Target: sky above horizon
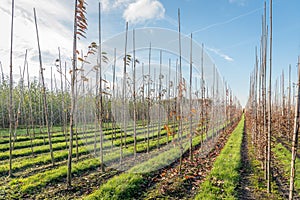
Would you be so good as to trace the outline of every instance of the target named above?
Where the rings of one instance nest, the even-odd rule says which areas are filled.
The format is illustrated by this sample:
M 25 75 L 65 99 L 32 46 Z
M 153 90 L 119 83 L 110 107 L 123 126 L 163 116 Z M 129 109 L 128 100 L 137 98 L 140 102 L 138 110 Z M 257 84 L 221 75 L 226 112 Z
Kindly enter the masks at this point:
M 102 32 L 104 41 L 124 31 L 126 21 L 129 21 L 129 29 L 151 27 L 163 28 L 177 31 L 178 27 L 177 16 L 177 11 L 180 7 L 181 19 L 181 32 L 186 35 L 193 33 L 193 39 L 199 44 L 203 43 L 206 51 L 215 63 L 221 74 L 227 81 L 231 88 L 243 105 L 245 105 L 248 97 L 249 85 L 249 78 L 255 63 L 255 47 L 259 48 L 261 33 L 261 22 L 264 1 L 260 0 L 180 0 L 176 1 L 166 0 L 101 0 L 102 10 Z M 72 53 L 72 41 L 73 1 L 50 0 L 17 0 L 15 4 L 13 59 L 14 75 L 19 73 L 19 66 L 23 66 L 25 50 L 28 49 L 28 61 L 31 65 L 31 76 L 38 76 L 37 46 L 32 8 L 36 7 L 43 60 L 46 70 L 51 66 L 53 67 L 58 54 L 58 47 L 60 47 L 63 60 L 70 61 Z M 286 75 L 290 63 L 292 67 L 292 78 L 296 80 L 296 72 L 297 58 L 300 53 L 300 15 L 298 11 L 300 4 L 299 0 L 273 0 L 273 77 L 278 78 L 283 69 Z M 11 0 L 2 0 L 0 7 L 0 23 L 1 29 L 0 36 L 0 60 L 5 73 L 8 74 L 9 67 L 10 34 L 11 12 Z M 79 40 L 79 48 L 86 49 L 89 43 L 98 40 L 98 0 L 87 0 L 88 5 L 87 10 L 88 26 L 87 39 Z M 267 13 L 269 13 L 269 1 L 267 1 Z M 46 73 L 46 78 L 50 78 L 50 73 Z

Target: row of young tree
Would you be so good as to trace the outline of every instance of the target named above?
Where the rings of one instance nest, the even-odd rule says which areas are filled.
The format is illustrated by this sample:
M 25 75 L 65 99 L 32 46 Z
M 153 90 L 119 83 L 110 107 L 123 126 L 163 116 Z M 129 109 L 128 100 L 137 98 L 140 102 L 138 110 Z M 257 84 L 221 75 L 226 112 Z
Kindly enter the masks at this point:
M 15 113 L 14 117 L 18 128 L 27 128 L 33 126 L 34 128 L 43 127 L 45 123 L 45 119 L 40 116 L 43 116 L 43 107 L 41 103 L 42 101 L 42 87 L 37 78 L 32 80 L 26 78 L 26 79 L 21 78 L 19 82 L 15 83 L 12 91 L 13 103 L 13 113 Z M 68 107 L 63 105 L 69 105 L 70 101 L 70 97 L 67 89 L 58 89 L 56 85 L 53 89 L 47 88 L 46 92 L 47 100 L 47 104 L 50 118 L 50 122 L 51 126 L 62 126 L 64 122 L 64 118 Z M 8 78 L 4 77 L 0 83 L 0 90 L 1 102 L 0 107 L 1 113 L 0 117 L 1 121 L 0 127 L 4 129 L 9 127 L 8 106 L 9 93 L 9 89 Z M 55 83 L 57 79 L 53 79 Z
M 178 52 L 175 67 L 176 74 L 171 75 L 171 59 L 169 60 L 167 73 L 162 73 L 162 50 L 160 54 L 159 75 L 156 77 L 151 58 L 152 51 L 150 42 L 148 63 L 141 62 L 137 59 L 135 49 L 131 52 L 127 51 L 128 29 L 128 22 L 126 26 L 125 39 L 125 47 L 122 57 L 123 68 L 121 81 L 117 81 L 116 74 L 116 56 L 114 56 L 112 64 L 112 78 L 108 81 L 103 72 L 103 65 L 108 62 L 108 57 L 102 49 L 101 32 L 101 6 L 99 2 L 99 19 L 98 44 L 92 41 L 85 55 L 77 49 L 78 38 L 84 38 L 88 25 L 86 17 L 86 10 L 87 4 L 85 0 L 75 0 L 74 7 L 74 24 L 72 69 L 67 71 L 66 64 L 62 62 L 58 48 L 58 57 L 51 71 L 51 79 L 47 84 L 44 77 L 44 70 L 40 46 L 37 18 L 35 8 L 34 15 L 39 56 L 40 74 L 37 79 L 30 81 L 27 58 L 25 53 L 24 67 L 20 69 L 20 80 L 14 84 L 12 72 L 13 68 L 12 54 L 13 50 L 11 46 L 10 74 L 8 78 L 2 74 L 1 87 L 1 125 L 3 129 L 9 127 L 10 163 L 9 175 L 12 177 L 13 145 L 17 138 L 16 130 L 21 127 L 28 129 L 28 137 L 35 138 L 35 128 L 40 128 L 41 135 L 44 126 L 48 137 L 49 150 L 54 167 L 54 159 L 51 139 L 52 139 L 52 126 L 62 126 L 68 146 L 67 175 L 67 186 L 70 187 L 72 178 L 73 140 L 76 139 L 76 152 L 78 152 L 78 134 L 84 136 L 87 131 L 93 129 L 95 134 L 94 145 L 94 154 L 100 157 L 100 169 L 105 172 L 104 157 L 104 130 L 105 126 L 114 130 L 122 128 L 121 134 L 117 137 L 113 133 L 112 144 L 120 140 L 120 165 L 123 161 L 123 149 L 127 147 L 126 140 L 129 125 L 133 128 L 133 154 L 135 159 L 137 154 L 137 127 L 143 127 L 147 146 L 147 153 L 151 152 L 149 147 L 151 129 L 157 129 L 157 148 L 160 149 L 161 132 L 164 128 L 167 132 L 166 137 L 178 135 L 182 155 L 183 151 L 182 142 L 184 138 L 189 140 L 190 157 L 192 160 L 193 139 L 199 136 L 204 143 L 204 137 L 209 138 L 209 132 L 217 133 L 220 128 L 241 116 L 241 108 L 238 99 L 234 97 L 231 89 L 221 77 L 215 66 L 204 66 L 204 45 L 201 49 L 201 66 L 197 66 L 200 72 L 195 77 L 192 43 L 192 34 L 190 38 L 190 59 L 187 66 L 188 71 L 184 76 L 181 51 L 180 14 L 178 10 Z M 92 68 L 93 78 L 88 77 L 86 67 L 89 63 L 88 58 L 96 57 L 96 64 Z M 13 44 L 13 32 L 14 0 L 12 2 L 11 45 Z M 142 68 L 141 78 L 136 76 L 136 68 Z M 54 70 L 59 72 L 59 77 L 52 76 Z M 205 73 L 205 68 L 211 68 L 211 74 Z M 100 146 L 99 153 L 96 153 L 96 143 Z M 133 45 L 135 47 L 135 34 L 133 30 Z M 211 76 L 210 85 L 207 78 Z M 132 125 L 128 120 L 132 118 Z
M 256 48 L 256 53 L 255 66 L 250 78 L 250 83 L 249 98 L 246 106 L 248 123 L 251 130 L 251 141 L 255 148 L 256 153 L 256 157 L 261 163 L 261 168 L 264 169 L 265 174 L 265 178 L 267 181 L 267 191 L 271 193 L 272 169 L 273 169 L 272 162 L 271 144 L 273 139 L 277 142 L 287 142 L 292 153 L 291 164 L 289 199 L 293 199 L 295 194 L 294 186 L 295 170 L 295 162 L 297 155 L 299 120 L 299 102 L 300 66 L 298 60 L 298 82 L 292 85 L 291 76 L 291 65 L 288 69 L 288 76 L 286 79 L 283 71 L 279 79 L 276 80 L 274 85 L 272 85 L 272 0 L 270 2 L 270 29 L 268 29 L 266 15 L 266 1 L 264 5 L 264 13 L 262 17 L 262 31 L 260 53 L 258 54 Z M 288 87 L 285 86 L 285 80 L 288 80 Z M 267 61 L 268 49 L 269 51 L 269 62 Z M 268 70 L 267 63 L 269 63 L 269 69 Z M 270 46 L 268 48 L 268 42 Z M 267 79 L 269 82 L 267 85 Z

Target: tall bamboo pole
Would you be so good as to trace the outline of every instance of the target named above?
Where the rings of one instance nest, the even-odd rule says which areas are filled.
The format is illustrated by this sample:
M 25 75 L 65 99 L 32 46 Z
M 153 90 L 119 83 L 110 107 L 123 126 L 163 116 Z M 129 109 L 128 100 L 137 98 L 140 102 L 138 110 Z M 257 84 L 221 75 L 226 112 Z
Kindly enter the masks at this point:
M 300 55 L 298 58 L 298 82 L 296 103 L 295 110 L 294 126 L 292 142 L 292 147 L 291 166 L 290 179 L 289 196 L 289 200 L 292 200 L 294 196 L 294 187 L 295 169 L 295 161 L 297 157 L 298 136 L 299 128 L 300 101 Z
M 266 80 L 267 74 L 266 76 L 267 60 L 267 41 L 266 14 L 266 1 L 264 4 L 263 27 L 262 26 L 263 31 L 262 42 L 262 55 L 263 63 L 262 82 L 262 99 L 263 103 L 262 107 L 263 111 L 263 128 L 264 144 L 262 145 L 264 148 L 264 165 L 265 177 L 266 181 L 268 179 L 267 160 L 267 156 L 268 152 L 267 147 L 268 149 L 267 140 L 267 106 L 266 83 L 267 78 Z
M 161 106 L 162 90 L 162 79 L 163 77 L 161 69 L 162 71 L 162 50 L 160 50 L 160 64 L 159 81 L 159 86 L 158 103 L 159 108 L 158 113 L 158 131 L 157 140 L 158 138 L 157 143 L 157 148 L 161 147 L 160 146 L 161 129 L 161 108 L 162 104 Z
M 66 145 L 67 147 L 67 120 L 65 116 L 66 116 L 66 109 L 65 107 L 66 103 L 63 83 L 63 74 L 61 62 L 61 56 L 60 49 L 58 46 L 59 63 L 60 80 L 61 94 L 61 96 L 62 94 L 61 99 L 62 97 L 61 102 L 62 109 L 61 114 L 61 120 L 63 124 L 62 127 L 65 139 Z M 65 77 L 66 75 L 66 74 L 64 75 Z
M 70 131 L 69 148 L 67 166 L 67 186 L 70 187 L 72 186 L 71 182 L 72 160 L 73 146 L 74 126 L 74 116 L 76 103 L 75 92 L 76 75 L 77 63 L 77 56 L 76 52 L 77 48 L 77 16 L 78 8 L 77 6 L 78 0 L 75 0 L 74 16 L 73 45 L 73 57 L 72 64 L 71 83 L 71 101 L 70 120 Z
M 99 102 L 99 71 L 98 73 L 99 67 L 99 62 L 97 58 L 97 67 L 95 67 L 96 75 L 96 85 L 95 90 L 96 98 L 95 121 L 94 120 L 95 125 L 94 140 L 94 154 L 96 157 L 97 151 L 97 134 L 99 130 L 99 118 L 98 120 L 100 111 L 99 106 L 100 108 L 99 104 L 100 100 Z
M 53 89 L 53 68 L 51 65 L 50 71 L 51 69 L 50 73 L 51 73 L 50 90 L 50 99 L 51 97 L 50 104 L 50 126 L 52 132 L 53 130 L 53 122 L 54 118 L 53 107 L 53 100 L 54 102 L 53 98 L 54 94 Z
M 51 135 L 49 122 L 48 115 L 48 111 L 47 100 L 45 83 L 44 79 L 44 75 L 43 70 L 44 70 L 42 64 L 42 59 L 40 47 L 39 36 L 37 22 L 36 15 L 36 11 L 34 7 L 34 17 L 36 29 L 37 39 L 38 45 L 39 59 L 40 69 L 40 73 L 42 81 L 42 92 L 43 98 L 44 114 L 47 130 L 49 143 L 50 153 L 52 165 L 54 166 L 54 159 L 52 146 L 52 142 L 51 140 L 52 136 Z
M 189 110 L 190 114 L 189 119 L 189 144 L 189 157 L 191 161 L 193 158 L 192 152 L 193 144 L 193 130 L 192 125 L 193 119 L 192 102 L 192 70 L 193 72 L 192 67 L 193 58 L 192 55 L 192 34 L 191 32 L 190 39 L 190 72 L 189 76 L 190 74 L 189 92 Z
M 14 128 L 14 132 L 13 137 L 14 135 L 13 141 L 12 150 L 14 150 L 15 143 L 17 139 L 17 129 L 19 125 L 19 121 L 21 116 L 23 102 L 24 100 L 24 77 L 25 69 L 27 61 L 27 50 L 26 48 L 24 62 L 23 73 L 20 66 L 20 97 L 15 120 Z
M 168 101 L 167 110 L 167 126 L 169 126 L 170 120 L 171 110 L 171 105 L 170 107 L 171 102 L 170 101 L 171 97 L 170 99 L 171 91 L 171 59 L 169 59 L 168 70 L 168 77 L 166 86 L 168 87 L 168 92 L 167 103 Z M 167 145 L 169 141 L 169 137 L 170 133 L 168 132 L 166 136 L 167 138 Z
M 12 136 L 14 120 L 13 111 L 13 81 L 12 68 L 13 70 L 12 61 L 12 57 L 13 39 L 13 31 L 14 13 L 14 0 L 12 0 L 12 7 L 11 26 L 11 31 L 10 56 L 10 69 L 9 88 L 9 177 L 12 177 Z
M 182 61 L 181 36 L 181 32 L 180 13 L 180 9 L 178 9 L 178 31 L 179 49 L 179 84 L 178 99 L 179 97 L 177 104 L 178 102 L 178 113 L 177 113 L 179 120 L 179 126 L 178 131 L 179 135 L 180 147 L 180 156 L 179 173 L 181 173 L 182 161 L 183 148 L 182 143 L 182 137 L 183 129 L 182 122 L 183 118 L 182 107 L 183 87 L 184 87 L 183 83 L 182 72 Z
M 145 126 L 146 109 L 145 100 L 145 82 L 144 67 L 144 63 L 142 63 L 142 95 L 141 93 L 142 97 L 142 124 L 144 128 Z M 146 132 L 143 128 L 144 136 L 144 142 L 146 142 Z
M 124 139 L 124 144 L 126 148 L 126 134 L 127 136 L 126 129 L 127 126 L 126 121 L 126 107 L 125 109 L 126 101 L 126 94 L 125 96 L 126 90 L 127 72 L 126 68 L 127 62 L 127 47 L 128 29 L 128 22 L 126 22 L 126 30 L 125 39 L 124 56 L 124 60 L 123 73 L 123 77 L 122 94 L 122 104 L 123 114 L 122 112 L 123 117 L 123 121 Z M 120 142 L 121 140 L 120 147 L 120 165 L 122 164 L 123 150 L 122 151 L 123 144 L 122 131 L 121 133 Z
M 116 69 L 116 48 L 114 48 L 114 59 L 112 67 L 113 67 L 113 83 L 112 87 L 113 91 L 113 95 L 112 100 L 116 102 L 117 101 L 116 98 L 116 94 L 115 89 L 116 91 L 115 85 L 116 79 L 116 75 L 115 71 L 116 73 L 115 67 Z M 113 132 L 112 137 L 115 137 L 113 138 L 112 139 L 112 146 L 113 148 L 113 143 L 116 138 L 116 121 L 117 109 L 115 108 L 114 107 L 113 112 L 114 118 L 112 122 L 113 126 Z
M 288 114 L 288 119 L 287 123 L 288 125 L 288 131 L 287 135 L 288 141 L 290 140 L 291 126 L 291 118 L 290 120 L 291 116 L 291 65 L 289 65 L 289 78 L 288 85 L 289 83 L 288 90 L 288 111 L 287 116 Z
M 201 148 L 203 151 L 204 137 L 204 133 L 205 129 L 204 124 L 205 119 L 204 118 L 204 100 L 205 94 L 204 77 L 204 57 L 203 59 L 204 55 L 204 45 L 202 42 L 201 55 Z
M 271 119 L 272 111 L 272 104 L 271 99 L 272 101 L 271 94 L 272 75 L 272 27 L 272 0 L 270 0 L 270 55 L 269 55 L 270 57 L 269 78 L 268 102 L 269 100 L 268 108 L 268 138 L 267 147 L 268 152 L 267 157 L 267 189 L 268 193 L 271 193 L 271 143 L 272 125 Z
M 149 147 L 150 143 L 149 142 L 150 126 L 150 103 L 151 105 L 150 99 L 151 95 L 150 93 L 151 89 L 150 91 L 151 74 L 151 67 L 150 69 L 151 63 L 151 42 L 150 45 L 149 50 L 148 71 L 148 81 L 147 86 L 148 84 L 147 93 L 147 101 L 148 99 L 147 105 L 147 109 L 148 111 L 147 116 L 148 114 L 147 119 L 148 119 L 147 122 L 147 153 L 149 153 Z
M 100 77 L 99 85 L 99 91 L 100 99 L 99 97 L 100 115 L 99 121 L 100 139 L 100 162 L 101 171 L 104 172 L 105 170 L 104 166 L 103 149 L 103 131 L 102 127 L 103 119 L 103 105 L 102 98 L 103 100 L 102 87 L 102 56 L 101 31 L 101 3 L 99 2 L 99 23 L 98 31 L 99 47 L 98 53 L 99 65 L 99 79 Z
M 2 126 L 3 128 L 7 127 L 5 125 L 5 116 L 4 112 L 5 106 L 2 105 L 1 108 L 2 122 Z M 4 86 L 5 79 L 4 78 L 4 74 L 2 64 L 0 61 L 1 78 L 2 82 L 2 86 Z M 4 97 L 5 94 L 3 93 L 5 92 L 1 92 L 1 97 Z
M 29 107 L 30 111 L 29 115 L 30 113 L 29 119 L 33 135 L 29 134 L 30 138 L 30 143 L 31 147 L 32 155 L 34 154 L 32 140 L 32 136 L 36 135 L 35 134 L 34 125 L 33 110 L 32 105 L 32 101 L 31 92 L 29 92 L 29 96 L 28 94 L 29 100 Z M 31 89 L 29 77 L 28 63 L 26 63 L 27 75 L 27 87 L 29 91 L 31 91 L 31 90 L 30 87 Z
M 133 123 L 134 133 L 134 159 L 136 159 L 137 153 L 137 136 L 136 136 L 137 116 L 136 95 L 136 64 L 135 47 L 135 30 L 133 30 L 133 117 L 134 125 Z

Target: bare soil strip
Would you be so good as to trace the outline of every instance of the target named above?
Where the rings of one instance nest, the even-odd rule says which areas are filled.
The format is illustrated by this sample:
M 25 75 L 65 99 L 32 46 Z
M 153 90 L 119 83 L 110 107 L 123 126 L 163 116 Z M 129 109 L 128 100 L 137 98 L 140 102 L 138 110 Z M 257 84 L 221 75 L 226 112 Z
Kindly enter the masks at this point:
M 144 193 L 144 199 L 189 199 L 195 196 L 197 192 L 199 185 L 203 182 L 205 178 L 209 173 L 212 167 L 215 160 L 220 153 L 222 149 L 225 145 L 230 135 L 234 129 L 237 125 L 239 121 L 238 121 L 233 124 L 227 130 L 223 130 L 218 138 L 212 138 L 207 141 L 206 146 L 201 147 L 201 145 L 197 146 L 193 151 L 193 159 L 194 160 L 190 161 L 188 151 L 183 157 L 183 162 L 182 169 L 183 170 L 179 171 L 179 162 L 177 162 L 172 166 L 166 168 L 160 172 L 160 173 L 153 177 L 149 184 L 150 190 L 148 187 L 148 191 Z

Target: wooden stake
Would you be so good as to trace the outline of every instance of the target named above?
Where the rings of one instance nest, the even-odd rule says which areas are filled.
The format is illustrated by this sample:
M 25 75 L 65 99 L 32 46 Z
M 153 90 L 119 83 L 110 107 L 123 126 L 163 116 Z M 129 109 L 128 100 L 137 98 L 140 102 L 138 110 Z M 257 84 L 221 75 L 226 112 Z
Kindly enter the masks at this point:
M 268 109 L 268 131 L 267 154 L 267 189 L 268 193 L 271 193 L 271 144 L 272 126 L 271 118 L 272 114 L 272 100 L 271 96 L 272 72 L 272 0 L 270 0 L 270 60 L 269 77 L 269 81 L 268 102 L 269 100 Z
M 294 187 L 295 169 L 295 161 L 297 157 L 298 136 L 299 126 L 299 121 L 300 103 L 300 55 L 298 58 L 298 81 L 297 94 L 295 110 L 294 127 L 292 143 L 292 148 L 291 167 L 290 179 L 289 196 L 289 200 L 292 200 L 294 196 Z
M 42 91 L 43 99 L 44 115 L 47 129 L 49 144 L 50 153 L 52 165 L 54 166 L 54 158 L 53 154 L 52 143 L 51 138 L 52 138 L 50 130 L 50 126 L 48 116 L 48 109 L 47 100 L 45 83 L 44 79 L 44 75 L 43 71 L 44 71 L 42 64 L 42 59 L 40 47 L 38 29 L 36 15 L 36 11 L 34 7 L 34 17 L 36 29 L 37 39 L 38 45 L 39 59 L 40 69 L 40 73 L 42 81 Z

